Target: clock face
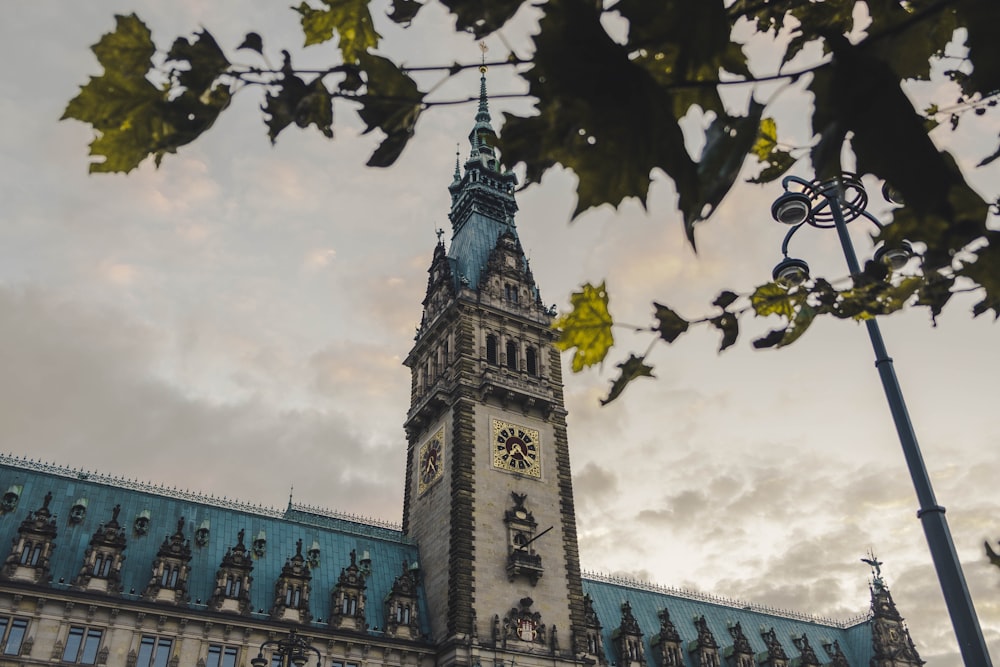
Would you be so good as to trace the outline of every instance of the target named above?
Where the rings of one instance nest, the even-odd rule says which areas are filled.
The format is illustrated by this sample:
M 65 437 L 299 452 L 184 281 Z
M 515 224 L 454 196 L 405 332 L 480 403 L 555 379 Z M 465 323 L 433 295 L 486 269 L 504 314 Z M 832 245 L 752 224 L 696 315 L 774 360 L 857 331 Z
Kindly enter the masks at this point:
M 444 440 L 444 428 L 440 430 L 424 443 L 420 449 L 418 460 L 418 491 L 421 495 L 435 482 L 441 478 L 443 472 Z
M 493 439 L 493 464 L 496 468 L 511 472 L 519 473 L 537 478 L 541 476 L 540 461 L 540 434 L 536 430 L 494 419 L 492 423 Z

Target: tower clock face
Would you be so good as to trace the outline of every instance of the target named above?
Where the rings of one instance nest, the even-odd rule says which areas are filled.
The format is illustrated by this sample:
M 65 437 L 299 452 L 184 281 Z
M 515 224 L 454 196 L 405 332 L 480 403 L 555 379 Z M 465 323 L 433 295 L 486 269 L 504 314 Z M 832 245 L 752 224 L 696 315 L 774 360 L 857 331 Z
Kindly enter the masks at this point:
M 418 459 L 418 491 L 421 495 L 442 476 L 444 459 L 444 429 L 440 429 L 420 447 Z
M 495 419 L 492 421 L 493 443 L 493 464 L 495 468 L 538 478 L 541 476 L 540 455 L 540 436 L 537 430 Z

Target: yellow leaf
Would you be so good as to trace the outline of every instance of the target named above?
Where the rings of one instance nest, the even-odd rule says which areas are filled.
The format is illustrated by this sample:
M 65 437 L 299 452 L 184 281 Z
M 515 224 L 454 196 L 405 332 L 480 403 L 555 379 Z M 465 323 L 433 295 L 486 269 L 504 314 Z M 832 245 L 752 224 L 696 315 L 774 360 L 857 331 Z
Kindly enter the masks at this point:
M 776 123 L 773 118 L 763 118 L 760 123 L 757 140 L 750 151 L 757 157 L 760 162 L 767 162 L 772 152 L 777 147 L 777 134 Z
M 750 299 L 755 312 L 759 316 L 766 316 L 774 314 L 781 316 L 790 321 L 795 315 L 797 306 L 802 302 L 805 296 L 804 292 L 790 292 L 773 282 L 756 288 Z
M 596 287 L 588 283 L 583 285 L 580 292 L 576 292 L 571 295 L 572 311 L 559 317 L 551 326 L 560 333 L 554 344 L 563 351 L 576 347 L 572 361 L 572 371 L 577 372 L 603 361 L 614 342 L 612 331 L 613 320 L 608 309 L 609 298 L 604 283 Z

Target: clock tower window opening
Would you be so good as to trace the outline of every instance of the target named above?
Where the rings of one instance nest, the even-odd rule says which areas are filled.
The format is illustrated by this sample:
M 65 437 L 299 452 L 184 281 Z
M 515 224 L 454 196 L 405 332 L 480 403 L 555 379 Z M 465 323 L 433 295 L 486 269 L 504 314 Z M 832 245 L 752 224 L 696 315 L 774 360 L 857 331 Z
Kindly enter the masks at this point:
M 497 337 L 493 334 L 488 334 L 486 338 L 486 362 L 492 365 L 497 365 L 498 361 L 498 344 Z
M 526 370 L 529 375 L 536 376 L 538 375 L 537 360 L 537 353 L 535 348 L 528 346 L 525 354 Z
M 517 346 L 516 341 L 508 340 L 506 346 L 506 357 L 507 367 L 511 370 L 518 371 L 518 361 Z

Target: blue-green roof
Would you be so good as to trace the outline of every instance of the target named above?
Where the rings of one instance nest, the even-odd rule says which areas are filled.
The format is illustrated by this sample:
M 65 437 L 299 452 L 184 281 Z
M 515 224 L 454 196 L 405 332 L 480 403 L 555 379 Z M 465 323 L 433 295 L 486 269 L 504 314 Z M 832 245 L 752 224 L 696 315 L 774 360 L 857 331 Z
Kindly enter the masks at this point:
M 303 554 L 316 542 L 320 550 L 319 566 L 312 568 L 310 607 L 316 625 L 330 618 L 331 595 L 342 569 L 350 564 L 350 550 L 356 550 L 359 559 L 367 551 L 371 559 L 371 572 L 367 579 L 366 620 L 372 631 L 385 627 L 383 601 L 404 563 L 418 562 L 417 547 L 397 529 L 387 524 L 370 523 L 298 505 L 280 511 L 89 473 L 0 456 L 0 495 L 12 485 L 24 485 L 16 510 L 0 516 L 0 545 L 9 545 L 22 521 L 42 505 L 47 492 L 54 494 L 48 509 L 57 517 L 57 545 L 50 563 L 53 587 L 68 586 L 78 573 L 91 537 L 99 525 L 110 520 L 115 504 L 122 505 L 118 520 L 129 538 L 122 575 L 123 597 L 136 599 L 149 582 L 152 564 L 165 537 L 175 532 L 179 518 L 185 518 L 184 534 L 191 540 L 192 556 L 188 592 L 194 610 L 209 599 L 215 587 L 215 576 L 227 548 L 234 546 L 240 529 L 246 529 L 246 546 L 263 530 L 266 536 L 266 554 L 254 561 L 251 599 L 255 615 L 262 609 L 264 618 L 272 607 L 275 582 L 286 560 L 296 553 L 296 540 L 303 540 Z M 88 500 L 85 520 L 76 524 L 69 522 L 70 510 L 80 497 Z M 140 537 L 133 529 L 134 519 L 147 509 L 150 514 L 150 533 Z M 206 546 L 196 546 L 194 533 L 207 519 L 210 533 Z M 420 590 L 421 634 L 429 633 L 424 596 Z
M 851 667 L 868 667 L 872 654 L 872 641 L 870 625 L 866 616 L 842 622 L 768 609 L 760 606 L 689 592 L 646 585 L 636 582 L 592 576 L 584 577 L 583 590 L 592 597 L 594 609 L 601 623 L 606 654 L 610 662 L 619 662 L 611 635 L 621 623 L 621 605 L 627 600 L 642 632 L 648 665 L 660 664 L 649 643 L 660 630 L 659 612 L 666 608 L 682 640 L 686 665 L 698 667 L 687 650 L 689 643 L 697 639 L 698 633 L 693 621 L 703 615 L 722 653 L 734 643 L 727 628 L 739 623 L 756 655 L 768 651 L 760 632 L 773 628 L 790 662 L 800 655 L 791 637 L 806 634 L 821 664 L 831 661 L 822 645 L 838 642 Z

